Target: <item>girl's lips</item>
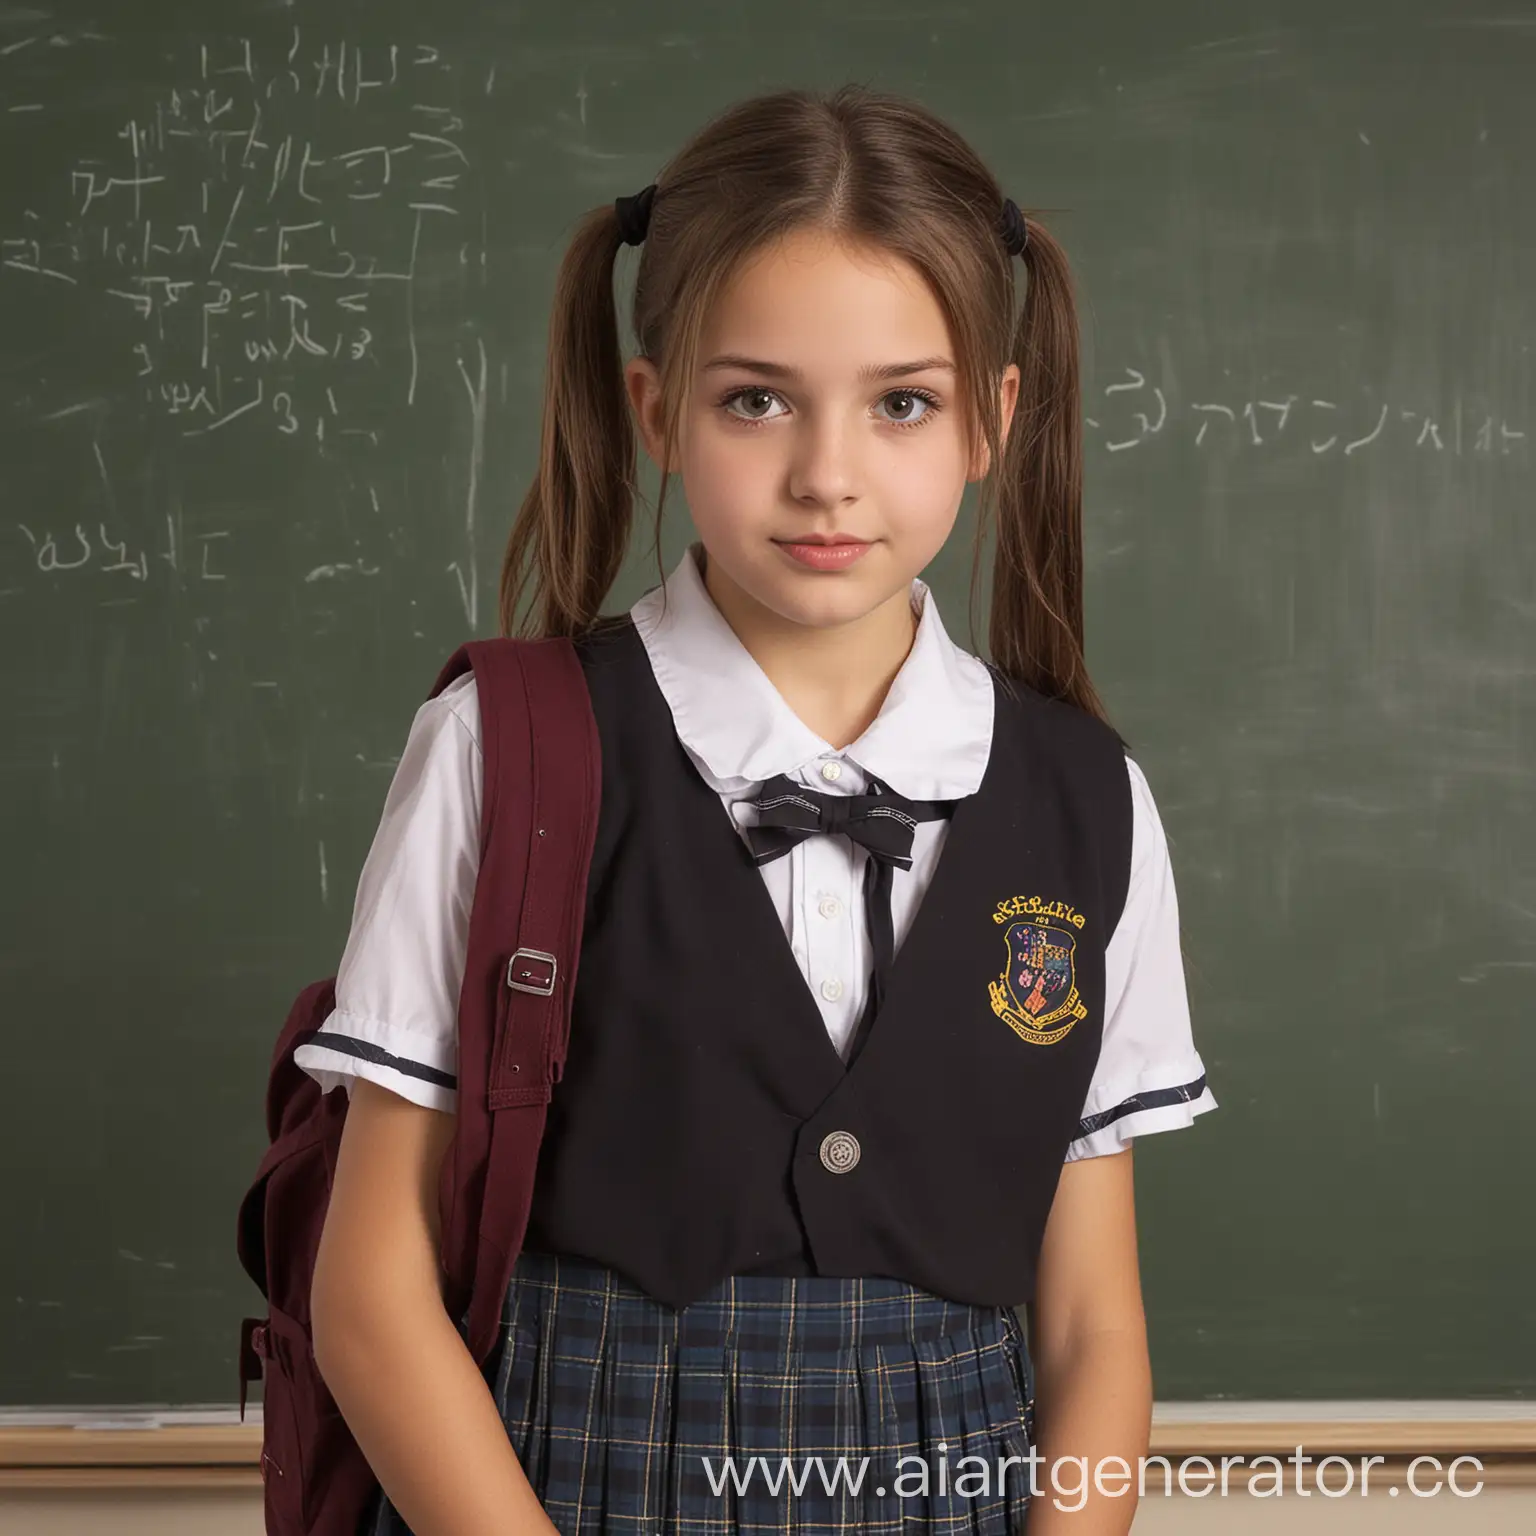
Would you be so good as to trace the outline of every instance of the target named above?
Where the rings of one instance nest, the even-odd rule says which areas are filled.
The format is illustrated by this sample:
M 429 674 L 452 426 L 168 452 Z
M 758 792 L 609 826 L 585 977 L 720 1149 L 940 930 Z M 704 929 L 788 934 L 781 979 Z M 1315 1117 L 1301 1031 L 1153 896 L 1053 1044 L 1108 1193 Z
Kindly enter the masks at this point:
M 808 542 L 775 542 L 788 556 L 803 565 L 815 570 L 840 570 L 856 562 L 871 547 L 868 542 L 842 542 L 829 544 Z

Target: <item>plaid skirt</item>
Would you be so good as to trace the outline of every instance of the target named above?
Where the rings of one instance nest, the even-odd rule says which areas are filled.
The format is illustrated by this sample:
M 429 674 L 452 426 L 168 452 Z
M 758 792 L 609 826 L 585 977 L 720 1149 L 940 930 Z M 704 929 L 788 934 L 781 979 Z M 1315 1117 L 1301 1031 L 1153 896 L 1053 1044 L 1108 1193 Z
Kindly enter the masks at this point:
M 520 1463 L 555 1527 L 565 1536 L 718 1536 L 745 1533 L 805 1536 L 836 1532 L 1018 1536 L 1027 1506 L 1033 1433 L 1033 1367 L 1013 1310 L 955 1303 L 893 1279 L 733 1277 L 681 1310 L 659 1303 L 611 1269 L 563 1256 L 525 1252 L 517 1260 L 502 1315 L 502 1337 L 483 1367 Z M 409 1536 L 409 1529 L 381 1492 L 371 1536 Z

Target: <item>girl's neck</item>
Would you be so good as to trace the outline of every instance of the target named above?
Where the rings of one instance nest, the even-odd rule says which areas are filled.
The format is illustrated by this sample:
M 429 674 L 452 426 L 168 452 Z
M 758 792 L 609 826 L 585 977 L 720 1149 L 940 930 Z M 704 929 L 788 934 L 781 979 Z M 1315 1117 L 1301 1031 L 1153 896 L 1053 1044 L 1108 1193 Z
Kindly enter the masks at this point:
M 731 629 L 797 717 L 838 751 L 855 741 L 877 717 L 891 684 L 904 663 L 915 638 L 917 623 L 906 588 L 858 620 L 826 630 L 792 622 L 764 607 L 709 562 L 701 546 L 698 554 L 706 590 Z

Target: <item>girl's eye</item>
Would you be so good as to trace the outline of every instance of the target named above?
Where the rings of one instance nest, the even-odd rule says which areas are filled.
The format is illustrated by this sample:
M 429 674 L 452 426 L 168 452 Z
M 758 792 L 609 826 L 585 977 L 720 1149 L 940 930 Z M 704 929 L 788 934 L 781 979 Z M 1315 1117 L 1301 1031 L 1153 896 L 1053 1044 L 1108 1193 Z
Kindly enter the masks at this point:
M 748 424 L 772 418 L 755 414 L 739 415 L 730 408 L 739 401 L 750 401 L 754 405 L 764 399 L 772 400 L 777 398 L 774 392 L 766 388 L 751 386 L 737 389 L 726 395 L 719 403 L 727 409 L 727 413 Z
M 906 411 L 910 413 L 914 405 L 922 407 L 921 413 L 917 415 L 905 414 L 902 418 L 895 420 L 894 424 L 900 426 L 914 426 L 927 420 L 941 409 L 936 397 L 925 391 L 914 389 L 905 389 L 891 392 L 883 397 L 883 401 L 898 400 L 907 402 Z
M 938 398 L 928 391 L 915 388 L 906 388 L 888 392 L 882 399 L 882 403 L 892 401 L 902 402 L 900 414 L 884 418 L 892 425 L 908 430 L 923 424 L 943 410 Z M 738 402 L 750 402 L 754 406 L 765 400 L 771 402 L 779 398 L 775 391 L 761 386 L 746 386 L 731 391 L 718 402 L 733 420 L 750 427 L 777 418 L 764 414 L 741 414 L 731 408 Z M 919 414 L 913 414 L 914 406 L 922 407 Z

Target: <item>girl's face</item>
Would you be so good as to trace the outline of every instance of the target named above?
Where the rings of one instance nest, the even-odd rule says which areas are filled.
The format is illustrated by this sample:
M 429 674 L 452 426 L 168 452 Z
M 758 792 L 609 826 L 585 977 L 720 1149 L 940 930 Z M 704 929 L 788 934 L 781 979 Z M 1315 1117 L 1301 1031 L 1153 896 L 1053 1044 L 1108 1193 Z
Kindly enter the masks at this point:
M 903 259 L 844 244 L 820 231 L 800 231 L 753 257 L 735 276 L 708 316 L 671 471 L 680 473 L 695 526 L 708 554 L 710 591 L 795 624 L 829 628 L 861 620 L 888 603 L 905 603 L 911 579 L 931 562 L 953 528 L 965 484 L 986 473 L 986 447 L 973 454 L 958 400 L 954 348 L 942 313 L 921 275 Z M 647 359 L 626 365 L 626 382 L 650 455 L 660 463 L 660 377 Z M 788 545 L 817 537 L 856 539 L 862 547 L 855 560 L 816 566 L 796 558 Z M 1011 421 L 1019 374 L 1011 364 L 1000 382 L 1004 433 Z

